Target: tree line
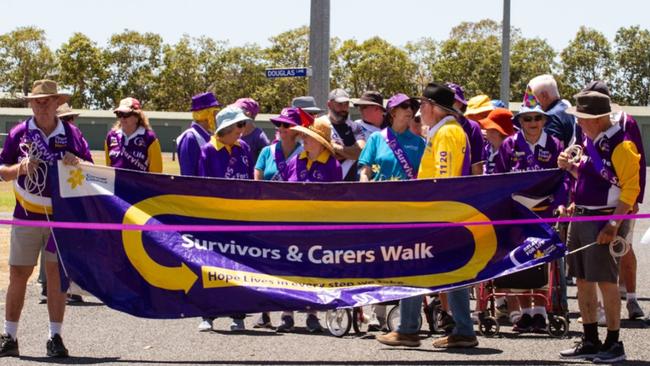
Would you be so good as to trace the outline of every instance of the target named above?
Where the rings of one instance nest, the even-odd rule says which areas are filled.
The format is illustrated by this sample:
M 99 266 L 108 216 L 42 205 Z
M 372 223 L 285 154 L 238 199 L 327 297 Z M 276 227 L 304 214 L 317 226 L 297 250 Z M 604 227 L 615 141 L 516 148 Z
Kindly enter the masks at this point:
M 226 41 L 185 35 L 175 44 L 166 44 L 160 35 L 127 30 L 112 35 L 104 48 L 81 33 L 76 33 L 56 51 L 47 46 L 45 31 L 36 27 L 21 27 L 0 36 L 0 91 L 15 93 L 29 93 L 33 81 L 46 77 L 54 79 L 72 93 L 71 104 L 74 108 L 97 109 L 111 109 L 125 96 L 133 96 L 141 100 L 147 110 L 187 111 L 191 95 L 211 90 L 222 103 L 230 103 L 240 97 L 249 96 L 260 101 L 262 113 L 278 113 L 293 97 L 307 94 L 308 84 L 305 78 L 266 79 L 264 73 L 267 68 L 308 66 L 309 42 L 309 28 L 305 26 L 270 37 L 270 46 L 264 48 L 255 43 L 232 47 Z M 330 43 L 331 86 L 344 88 L 353 96 L 359 96 L 366 90 L 377 90 L 388 96 L 401 91 L 415 96 L 428 81 L 452 81 L 463 86 L 467 96 L 486 94 L 494 98 L 499 97 L 501 60 L 501 23 L 488 19 L 477 22 L 463 22 L 452 29 L 448 39 L 441 41 L 425 38 L 396 47 L 378 36 L 365 41 L 332 39 Z M 611 86 L 614 100 L 622 104 L 647 106 L 650 102 L 650 32 L 637 26 L 619 28 L 612 45 L 601 32 L 582 26 L 567 46 L 558 53 L 542 38 L 524 38 L 516 27 L 511 30 L 510 101 L 521 101 L 528 80 L 537 75 L 551 72 L 558 80 L 563 97 L 568 99 L 591 80 L 599 79 L 607 81 Z

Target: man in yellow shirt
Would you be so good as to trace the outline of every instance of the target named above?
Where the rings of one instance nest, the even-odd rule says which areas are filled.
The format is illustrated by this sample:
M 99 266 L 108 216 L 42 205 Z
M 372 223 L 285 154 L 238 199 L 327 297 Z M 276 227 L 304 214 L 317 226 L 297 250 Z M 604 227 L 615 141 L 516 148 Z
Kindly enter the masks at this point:
M 440 84 L 430 83 L 424 88 L 420 110 L 422 123 L 426 124 L 429 128 L 425 152 L 418 173 L 418 179 L 440 178 L 470 175 L 470 166 L 469 146 L 466 134 L 457 120 L 457 115 L 461 113 L 453 107 L 455 94 L 449 87 Z M 468 288 L 462 288 L 448 293 L 448 301 L 456 325 L 452 333 L 448 336 L 439 338 L 433 341 L 433 346 L 437 348 L 468 348 L 478 346 L 478 341 L 474 332 L 470 313 L 469 294 Z M 392 346 L 405 346 L 416 347 L 420 345 L 418 333 L 422 300 L 421 296 L 400 300 L 400 323 L 396 331 L 375 338 L 381 343 Z

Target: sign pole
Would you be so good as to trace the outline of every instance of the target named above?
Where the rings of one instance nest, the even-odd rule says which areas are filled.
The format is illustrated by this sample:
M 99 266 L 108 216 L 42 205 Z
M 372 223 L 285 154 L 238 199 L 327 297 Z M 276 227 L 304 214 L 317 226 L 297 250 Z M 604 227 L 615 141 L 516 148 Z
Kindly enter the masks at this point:
M 327 97 L 329 90 L 329 72 L 330 10 L 330 0 L 311 0 L 310 15 L 310 33 L 309 62 L 312 70 L 312 74 L 309 80 L 309 94 L 315 98 L 318 107 L 326 110 Z

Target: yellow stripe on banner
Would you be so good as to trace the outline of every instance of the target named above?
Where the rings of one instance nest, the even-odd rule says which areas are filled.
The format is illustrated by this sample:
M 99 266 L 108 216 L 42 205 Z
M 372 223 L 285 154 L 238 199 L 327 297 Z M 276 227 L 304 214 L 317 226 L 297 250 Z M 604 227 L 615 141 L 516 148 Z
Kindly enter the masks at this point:
M 124 215 L 123 224 L 144 224 L 153 217 L 169 214 L 203 219 L 228 220 L 263 223 L 288 222 L 349 223 L 459 222 L 487 222 L 489 218 L 472 206 L 461 202 L 451 201 L 412 202 L 398 201 L 330 201 L 308 200 L 260 200 L 234 199 L 181 195 L 161 195 L 146 199 L 130 207 Z M 386 278 L 380 281 L 391 281 L 410 286 L 426 287 L 474 279 L 496 252 L 497 244 L 496 234 L 492 225 L 464 226 L 473 235 L 475 248 L 473 255 L 463 267 L 442 274 Z M 163 288 L 187 288 L 189 278 L 181 279 L 178 274 L 179 267 L 163 267 L 147 256 L 143 245 L 141 231 L 122 231 L 123 244 L 128 257 L 142 276 L 152 285 Z M 255 276 L 269 283 L 283 284 L 287 282 L 304 289 L 301 284 L 324 283 L 331 281 L 353 282 L 352 286 L 362 286 L 364 282 L 378 279 L 327 279 L 303 277 L 289 277 L 285 278 L 249 273 L 250 278 Z M 204 287 L 243 286 L 246 281 L 209 281 L 208 275 L 210 271 L 243 273 L 211 267 L 204 267 L 202 275 Z M 270 279 L 280 279 L 274 282 Z
M 51 204 L 45 204 L 33 202 L 29 201 L 22 193 L 17 190 L 14 185 L 14 192 L 16 200 L 20 203 L 20 205 L 28 211 L 39 214 L 46 214 L 51 215 L 53 212 Z

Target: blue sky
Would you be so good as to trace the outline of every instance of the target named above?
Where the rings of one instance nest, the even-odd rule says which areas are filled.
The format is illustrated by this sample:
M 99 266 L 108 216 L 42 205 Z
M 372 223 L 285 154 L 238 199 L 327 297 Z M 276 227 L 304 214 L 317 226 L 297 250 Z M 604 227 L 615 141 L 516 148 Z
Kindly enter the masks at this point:
M 55 2 L 50 0 L 3 0 L 0 15 L 0 35 L 21 26 L 35 25 L 45 30 L 51 47 L 56 49 L 76 31 L 84 33 L 101 46 L 105 45 L 110 35 L 127 29 L 160 34 L 166 43 L 174 43 L 184 34 L 195 36 L 205 35 L 215 39 L 228 40 L 231 45 L 240 45 L 250 42 L 268 46 L 268 37 L 309 23 L 309 0 L 186 0 L 180 1 L 158 0 L 112 0 L 108 1 L 88 0 L 68 0 Z M 428 36 L 438 40 L 446 39 L 451 28 L 463 21 L 475 21 L 486 18 L 502 20 L 502 0 L 399 0 L 331 0 L 331 35 L 345 39 L 354 38 L 361 41 L 374 36 L 379 36 L 396 45 Z M 620 26 L 637 25 L 650 30 L 650 2 L 639 0 L 547 0 L 543 1 L 511 0 L 511 23 L 521 29 L 524 37 L 539 37 L 545 39 L 557 50 L 564 48 L 573 37 L 580 26 L 585 25 L 601 31 L 612 41 L 616 31 Z

